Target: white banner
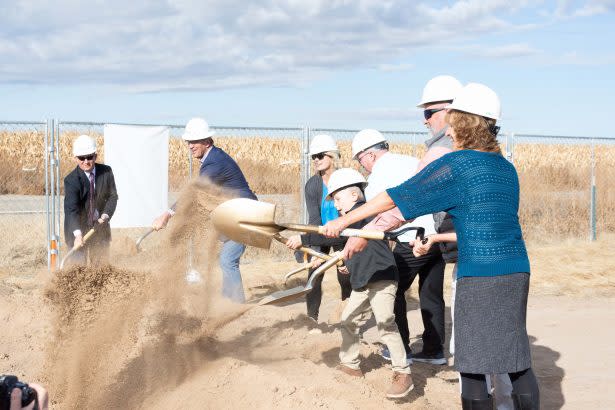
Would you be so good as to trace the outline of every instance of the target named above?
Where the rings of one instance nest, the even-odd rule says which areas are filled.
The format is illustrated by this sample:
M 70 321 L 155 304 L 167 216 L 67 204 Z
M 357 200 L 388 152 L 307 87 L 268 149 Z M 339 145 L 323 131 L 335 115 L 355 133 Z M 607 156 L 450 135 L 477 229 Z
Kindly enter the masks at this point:
M 111 227 L 116 228 L 141 227 L 150 226 L 155 218 L 168 208 L 168 151 L 169 129 L 163 126 L 131 126 L 107 124 L 104 127 L 104 163 L 112 167 L 119 197 L 116 211 L 111 221 Z

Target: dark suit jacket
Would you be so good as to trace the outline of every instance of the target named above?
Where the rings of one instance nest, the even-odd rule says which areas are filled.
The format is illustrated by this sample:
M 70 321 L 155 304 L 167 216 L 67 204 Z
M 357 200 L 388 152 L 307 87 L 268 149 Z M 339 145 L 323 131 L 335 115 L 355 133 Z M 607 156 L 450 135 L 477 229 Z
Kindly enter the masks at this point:
M 89 181 L 84 171 L 77 167 L 64 178 L 65 195 L 64 204 L 64 226 L 65 240 L 69 247 L 72 247 L 74 243 L 74 230 L 81 229 L 83 236 L 92 227 L 88 225 L 88 210 Z M 115 211 L 118 198 L 113 173 L 111 167 L 103 164 L 95 163 L 95 187 L 96 195 L 95 206 L 98 211 L 99 215 L 106 214 L 111 218 Z M 108 223 L 100 227 L 100 228 L 92 239 L 94 242 L 104 241 L 108 242 L 111 238 L 111 231 Z
M 199 175 L 210 179 L 214 184 L 222 188 L 230 194 L 239 197 L 253 199 L 257 199 L 255 195 L 250 188 L 241 170 L 235 160 L 220 148 L 213 146 L 210 150 L 207 156 L 201 165 Z

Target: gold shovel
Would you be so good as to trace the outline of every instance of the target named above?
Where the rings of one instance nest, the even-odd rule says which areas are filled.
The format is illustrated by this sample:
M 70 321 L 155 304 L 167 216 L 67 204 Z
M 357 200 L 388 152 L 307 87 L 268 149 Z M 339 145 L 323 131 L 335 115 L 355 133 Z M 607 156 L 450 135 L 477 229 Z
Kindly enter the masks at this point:
M 333 266 L 342 261 L 343 253 L 339 252 L 340 253 L 333 254 L 330 259 L 321 265 L 312 273 L 305 286 L 300 286 L 285 290 L 275 292 L 265 297 L 259 301 L 258 305 L 265 305 L 281 303 L 293 300 L 306 294 L 312 290 L 314 281 L 328 269 Z
M 60 269 L 63 269 L 63 267 L 65 263 L 70 257 L 72 255 L 78 250 L 84 247 L 88 241 L 96 232 L 97 228 L 101 225 L 103 225 L 97 223 L 94 227 L 89 230 L 82 239 L 81 245 L 78 247 L 74 247 L 70 250 L 67 253 L 60 263 Z
M 268 249 L 275 234 L 285 230 L 320 233 L 324 233 L 324 227 L 320 226 L 275 222 L 275 204 L 268 203 L 245 198 L 235 198 L 222 203 L 212 211 L 211 218 L 216 229 L 221 233 L 234 241 L 261 248 Z M 344 229 L 339 236 L 354 237 L 361 237 L 367 239 L 384 240 L 382 239 L 394 240 L 400 235 L 410 230 L 417 230 L 417 237 L 423 238 L 424 229 L 419 227 L 408 227 L 395 232 L 386 232 L 356 229 Z

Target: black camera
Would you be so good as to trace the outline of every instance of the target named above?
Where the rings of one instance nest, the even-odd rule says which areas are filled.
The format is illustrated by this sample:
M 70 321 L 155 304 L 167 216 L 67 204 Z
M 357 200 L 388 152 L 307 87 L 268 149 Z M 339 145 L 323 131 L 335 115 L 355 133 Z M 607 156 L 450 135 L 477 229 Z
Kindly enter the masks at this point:
M 25 407 L 34 401 L 37 397 L 36 391 L 25 383 L 19 381 L 16 376 L 8 375 L 0 375 L 0 410 L 9 410 L 11 401 L 11 393 L 15 387 L 16 388 L 21 389 L 22 394 L 21 407 Z M 36 405 L 35 409 L 39 407 Z

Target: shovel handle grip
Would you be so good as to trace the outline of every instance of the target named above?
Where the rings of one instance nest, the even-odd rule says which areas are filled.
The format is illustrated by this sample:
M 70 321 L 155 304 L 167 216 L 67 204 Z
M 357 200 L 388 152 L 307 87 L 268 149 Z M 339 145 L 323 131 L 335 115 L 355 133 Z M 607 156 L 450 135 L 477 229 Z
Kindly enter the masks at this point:
M 94 235 L 95 231 L 95 229 L 93 228 L 86 233 L 82 240 L 82 246 Z
M 384 232 L 368 230 L 347 228 L 340 232 L 340 236 L 351 237 L 361 237 L 366 239 L 370 239 L 381 240 L 386 238 Z M 310 232 L 324 234 L 324 226 L 307 225 L 299 224 L 280 224 L 285 228 L 291 230 Z

